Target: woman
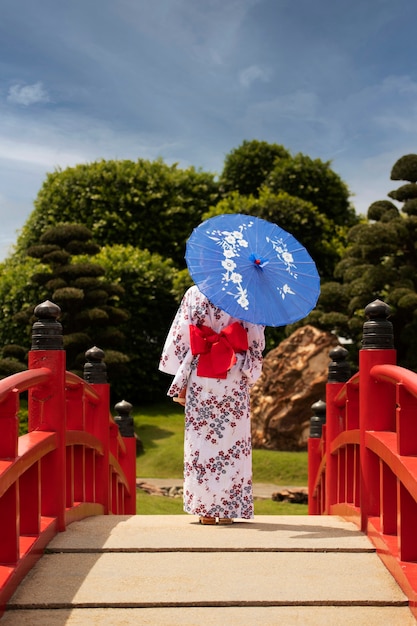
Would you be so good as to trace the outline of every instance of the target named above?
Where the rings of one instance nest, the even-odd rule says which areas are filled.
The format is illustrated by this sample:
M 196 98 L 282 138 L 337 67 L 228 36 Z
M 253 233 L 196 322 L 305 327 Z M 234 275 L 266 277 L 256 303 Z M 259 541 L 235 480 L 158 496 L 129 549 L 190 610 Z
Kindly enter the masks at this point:
M 159 370 L 175 376 L 167 395 L 178 399 L 185 398 L 184 483 L 184 512 L 200 516 L 200 524 L 231 523 L 234 518 L 253 519 L 251 426 L 250 422 L 249 389 L 261 374 L 264 343 L 264 327 L 237 320 L 215 306 L 199 291 L 198 287 L 193 286 L 185 294 L 170 330 L 162 353 Z

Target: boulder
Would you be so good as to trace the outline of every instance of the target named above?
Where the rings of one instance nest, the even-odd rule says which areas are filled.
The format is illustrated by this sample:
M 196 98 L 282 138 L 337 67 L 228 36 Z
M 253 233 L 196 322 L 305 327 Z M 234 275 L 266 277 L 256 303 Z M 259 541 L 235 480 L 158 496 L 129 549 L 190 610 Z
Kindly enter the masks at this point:
M 279 502 L 285 502 L 297 504 L 308 504 L 308 488 L 294 488 L 292 489 L 286 489 L 272 494 L 272 500 Z
M 297 451 L 306 449 L 313 404 L 319 400 L 325 400 L 325 387 L 328 376 L 328 367 L 331 360 L 329 356 L 330 350 L 338 345 L 337 337 L 329 332 L 321 331 L 312 326 L 308 325 L 298 329 L 277 347 L 265 355 L 262 374 L 251 390 L 252 443 L 254 448 L 265 448 L 278 450 Z

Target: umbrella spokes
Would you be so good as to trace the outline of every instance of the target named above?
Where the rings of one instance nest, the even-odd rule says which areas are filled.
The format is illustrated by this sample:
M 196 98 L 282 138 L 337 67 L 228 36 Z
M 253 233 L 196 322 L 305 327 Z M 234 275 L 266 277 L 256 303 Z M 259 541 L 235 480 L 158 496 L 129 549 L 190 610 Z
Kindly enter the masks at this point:
M 269 263 L 269 262 L 270 261 L 263 257 L 259 257 L 253 253 L 249 256 L 249 259 L 255 266 L 261 270 Z
M 275 224 L 255 217 L 239 214 L 228 214 L 210 218 L 194 230 L 187 243 L 186 260 L 192 278 L 212 303 L 236 318 L 259 324 L 277 326 L 289 324 L 305 317 L 316 304 L 320 290 L 320 281 L 315 264 L 304 247 L 290 234 Z

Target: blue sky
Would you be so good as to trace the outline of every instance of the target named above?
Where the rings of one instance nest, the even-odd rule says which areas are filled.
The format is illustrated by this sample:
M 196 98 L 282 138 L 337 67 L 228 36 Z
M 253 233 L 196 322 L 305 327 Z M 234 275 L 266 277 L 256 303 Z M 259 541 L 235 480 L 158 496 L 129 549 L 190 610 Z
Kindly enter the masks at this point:
M 99 159 L 157 159 L 221 173 L 225 156 L 245 140 L 256 139 L 284 145 L 289 151 L 332 162 L 332 167 L 348 185 L 356 211 L 363 213 L 374 200 L 385 199 L 388 192 L 400 186 L 389 178 L 392 165 L 402 155 L 417 152 L 417 4 L 412 0 L 214 0 L 1 0 L 0 33 L 0 259 L 4 258 L 33 208 L 33 201 L 49 171 Z

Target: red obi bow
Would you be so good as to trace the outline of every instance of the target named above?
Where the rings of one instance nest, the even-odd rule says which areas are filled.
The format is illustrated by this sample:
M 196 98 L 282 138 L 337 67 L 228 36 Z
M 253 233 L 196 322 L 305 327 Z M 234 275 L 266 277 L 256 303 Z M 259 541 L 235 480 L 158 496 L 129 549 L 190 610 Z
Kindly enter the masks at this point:
M 200 355 L 197 367 L 197 375 L 205 377 L 226 379 L 227 372 L 236 362 L 236 352 L 245 352 L 248 348 L 247 332 L 239 322 L 234 322 L 226 327 L 218 334 L 208 326 L 202 325 L 197 326 L 193 325 L 189 325 L 191 350 L 193 355 Z

